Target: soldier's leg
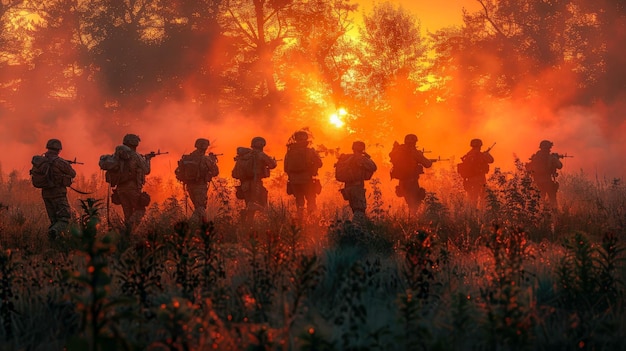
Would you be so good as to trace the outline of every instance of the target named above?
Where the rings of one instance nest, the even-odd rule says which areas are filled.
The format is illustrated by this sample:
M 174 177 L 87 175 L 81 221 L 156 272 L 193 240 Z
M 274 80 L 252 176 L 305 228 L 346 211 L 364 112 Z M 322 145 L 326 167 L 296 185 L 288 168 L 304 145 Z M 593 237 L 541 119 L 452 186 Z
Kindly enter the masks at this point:
M 192 220 L 206 221 L 206 208 L 208 200 L 208 194 L 207 196 L 208 189 L 206 186 L 198 185 L 199 186 L 188 187 L 189 193 L 190 198 L 194 207 L 194 211 L 192 215 Z
M 301 194 L 293 194 L 295 195 L 296 205 L 296 216 L 299 221 L 302 221 L 304 217 L 305 199 L 304 194 L 299 193 Z
M 317 207 L 316 200 L 317 194 L 313 183 L 307 183 L 309 184 L 305 184 L 305 196 L 307 205 L 307 209 L 308 213 L 313 213 L 317 211 Z
M 49 228 L 56 222 L 56 207 L 55 207 L 53 199 L 48 198 L 44 198 L 43 200 L 50 223 Z
M 352 210 L 353 214 L 353 220 L 356 221 L 364 220 L 366 217 L 366 192 L 364 187 L 353 186 L 348 188 L 349 194 L 349 204 Z
M 468 193 L 468 200 L 472 206 L 476 206 L 477 205 L 480 194 L 481 187 L 480 186 L 476 181 L 469 181 L 467 195 Z
M 65 231 L 69 223 L 71 216 L 71 212 L 70 208 L 69 203 L 66 197 L 60 197 L 49 200 L 46 205 L 47 211 L 49 207 L 53 215 L 51 224 L 49 227 L 48 234 L 51 239 L 55 239 L 64 231 Z
M 419 208 L 423 199 L 421 197 L 420 192 L 420 188 L 419 184 L 418 179 L 408 179 L 403 181 L 402 186 L 404 187 L 405 195 L 405 201 L 407 204 L 410 213 L 415 213 Z
M 552 182 L 548 191 L 547 190 L 548 199 L 549 197 L 550 206 L 553 210 L 558 208 L 557 199 L 558 183 L 556 182 Z
M 133 213 L 133 203 L 131 194 L 127 191 L 125 190 L 119 189 L 118 188 L 117 193 L 119 197 L 120 206 L 122 207 L 124 217 L 124 221 L 128 223 Z

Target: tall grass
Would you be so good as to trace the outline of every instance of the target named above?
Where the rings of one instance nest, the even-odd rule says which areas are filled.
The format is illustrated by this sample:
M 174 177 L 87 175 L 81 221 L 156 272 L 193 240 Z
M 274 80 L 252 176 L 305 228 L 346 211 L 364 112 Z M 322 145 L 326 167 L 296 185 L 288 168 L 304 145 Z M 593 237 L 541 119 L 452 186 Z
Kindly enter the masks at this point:
M 176 189 L 166 195 L 155 196 L 142 224 L 131 233 L 104 220 L 118 209 L 106 209 L 106 190 L 96 178 L 80 180 L 79 187 L 96 187 L 96 197 L 83 200 L 72 194 L 70 200 L 77 205 L 71 229 L 54 245 L 41 240 L 47 227 L 38 193 L 17 175 L 6 176 L 0 186 L 2 205 L 0 209 L 0 348 L 11 350 L 37 349 L 222 350 L 466 350 L 623 349 L 626 321 L 624 307 L 624 221 L 626 190 L 621 181 L 588 180 L 583 174 L 561 175 L 560 212 L 546 210 L 518 160 L 513 172 L 494 171 L 488 181 L 484 206 L 476 209 L 465 202 L 455 174 L 445 170 L 436 175 L 446 189 L 428 186 L 428 195 L 417 217 L 409 217 L 402 201 L 386 197 L 384 183 L 376 179 L 368 185 L 369 220 L 353 222 L 344 202 L 335 193 L 338 186 L 326 178 L 317 216 L 301 224 L 293 220 L 295 207 L 290 197 L 278 196 L 253 224 L 240 225 L 238 213 L 243 204 L 232 197 L 227 179 L 216 179 L 210 189 L 209 222 L 194 223 L 187 220 L 183 192 L 168 181 L 151 181 L 150 190 Z

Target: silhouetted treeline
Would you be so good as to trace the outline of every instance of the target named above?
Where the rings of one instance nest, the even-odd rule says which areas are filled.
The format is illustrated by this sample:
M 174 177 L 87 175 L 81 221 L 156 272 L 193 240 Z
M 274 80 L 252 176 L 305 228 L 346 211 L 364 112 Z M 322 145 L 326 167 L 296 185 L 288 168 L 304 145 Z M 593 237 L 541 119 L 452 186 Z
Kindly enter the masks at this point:
M 352 113 L 384 122 L 389 115 L 417 116 L 439 104 L 466 114 L 481 110 L 482 97 L 526 99 L 541 95 L 554 109 L 571 104 L 614 103 L 626 93 L 626 7 L 621 0 L 590 0 L 520 1 L 478 0 L 482 10 L 464 14 L 464 25 L 421 35 L 419 17 L 389 3 L 381 3 L 365 14 L 363 23 L 355 23 L 358 7 L 350 1 L 324 0 L 235 0 L 160 1 L 156 0 L 9 0 L 0 2 L 0 115 L 27 116 L 52 121 L 69 112 L 83 109 L 103 119 L 119 119 L 165 102 L 187 103 L 212 119 L 231 111 L 270 117 L 282 112 L 296 119 L 305 114 L 341 105 L 351 107 Z

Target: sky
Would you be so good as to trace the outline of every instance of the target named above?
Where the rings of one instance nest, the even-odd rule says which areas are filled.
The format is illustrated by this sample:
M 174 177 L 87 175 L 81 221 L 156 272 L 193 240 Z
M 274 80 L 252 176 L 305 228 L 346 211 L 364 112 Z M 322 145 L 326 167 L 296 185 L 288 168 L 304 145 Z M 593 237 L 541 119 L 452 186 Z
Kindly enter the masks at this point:
M 390 0 L 389 2 L 395 5 L 400 5 L 405 9 L 413 13 L 419 19 L 423 33 L 430 32 L 434 32 L 439 29 L 450 26 L 462 24 L 462 13 L 463 7 L 473 13 L 480 8 L 477 0 L 438 0 L 434 1 L 430 0 Z M 354 1 L 360 5 L 360 12 L 368 11 L 377 3 L 381 1 L 368 0 L 359 0 Z

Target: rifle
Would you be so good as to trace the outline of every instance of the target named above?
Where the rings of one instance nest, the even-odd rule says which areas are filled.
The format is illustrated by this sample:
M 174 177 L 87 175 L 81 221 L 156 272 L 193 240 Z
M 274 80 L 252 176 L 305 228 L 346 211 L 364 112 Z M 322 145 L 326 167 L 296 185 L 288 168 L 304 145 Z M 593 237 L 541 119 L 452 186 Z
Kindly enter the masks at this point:
M 84 164 L 83 162 L 78 162 L 76 156 L 73 160 L 63 159 L 67 162 L 71 164 L 85 165 Z
M 144 158 L 149 159 L 150 159 L 157 156 L 167 154 L 170 152 L 161 152 L 159 148 L 156 152 L 153 151 L 147 154 L 142 155 Z
M 94 193 L 92 192 L 88 192 L 79 190 L 70 185 L 71 186 L 68 186 L 70 189 L 80 194 L 87 195 Z M 84 163 L 82 162 L 77 161 L 77 160 L 76 156 L 73 160 L 64 159 L 64 161 L 69 162 L 67 163 L 73 164 L 84 165 Z
M 441 159 L 441 156 L 436 157 L 438 158 L 433 159 L 429 159 L 431 162 L 436 163 L 434 162 L 445 161 L 450 161 L 450 159 Z
M 567 158 L 572 158 L 575 156 L 567 155 L 567 152 L 566 154 L 562 154 L 554 153 L 553 155 L 560 159 Z
M 208 156 L 216 163 L 218 162 L 218 156 L 223 156 L 223 153 L 217 154 L 216 154 L 212 152 L 210 152 Z
M 491 146 L 484 151 L 484 153 L 489 153 L 491 150 L 496 144 L 496 142 L 494 142 Z

